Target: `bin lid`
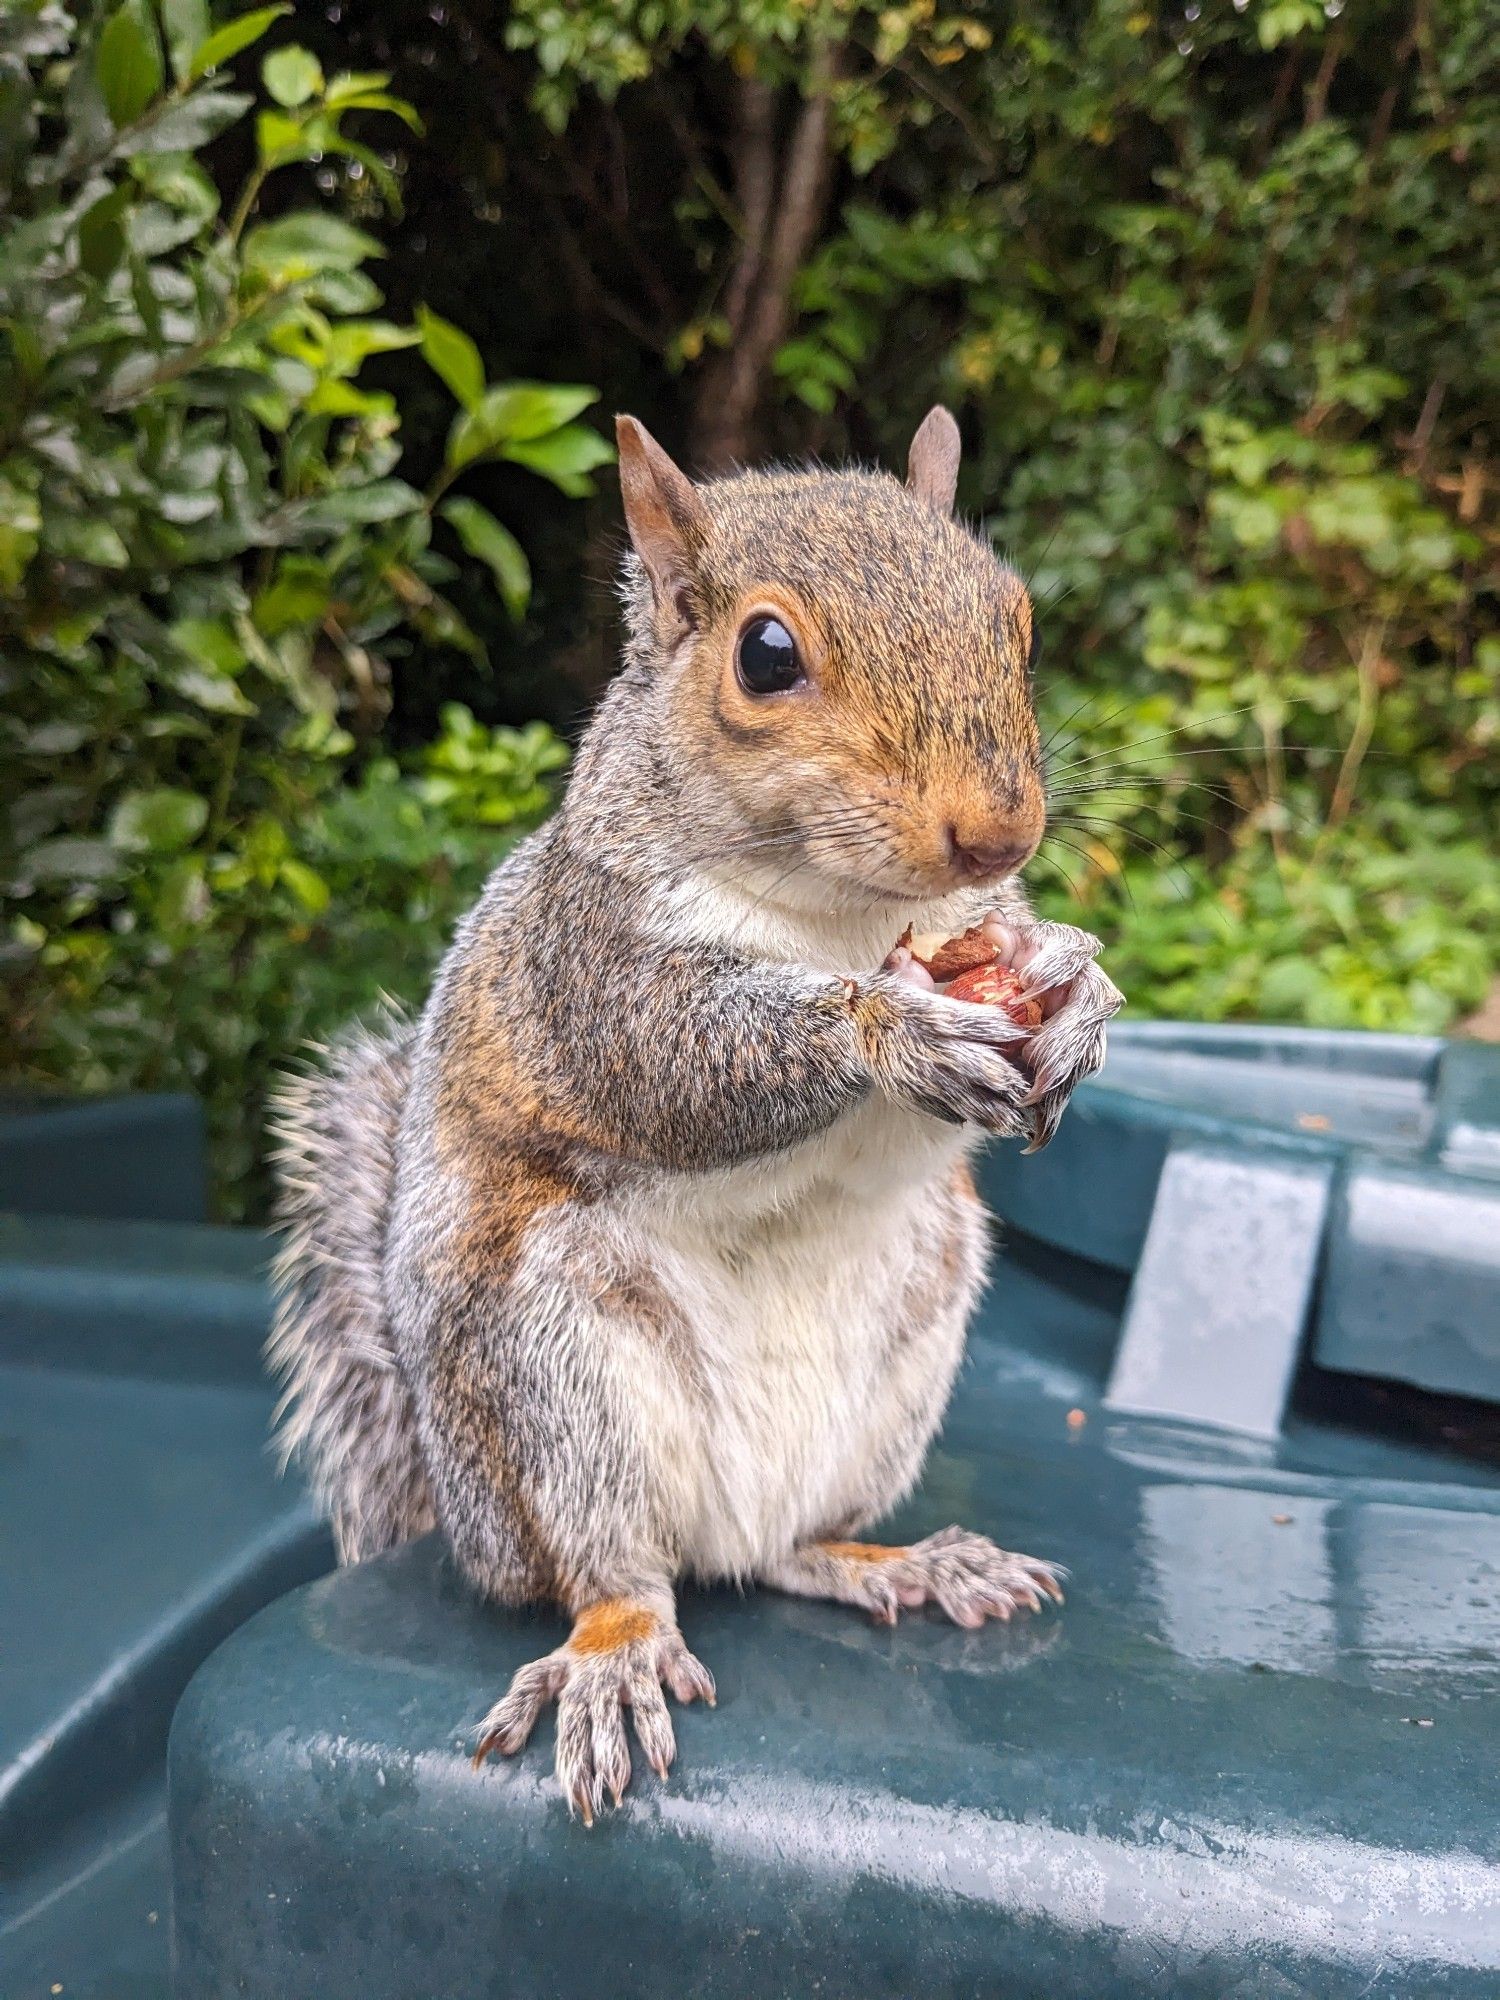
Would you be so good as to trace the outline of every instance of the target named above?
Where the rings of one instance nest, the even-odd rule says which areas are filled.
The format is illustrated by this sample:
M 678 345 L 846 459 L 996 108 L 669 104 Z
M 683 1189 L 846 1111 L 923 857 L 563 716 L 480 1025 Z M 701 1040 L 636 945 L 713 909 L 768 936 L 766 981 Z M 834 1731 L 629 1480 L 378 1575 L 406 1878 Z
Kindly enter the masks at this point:
M 663 1786 L 640 1758 L 624 1806 L 588 1830 L 569 1818 L 553 1778 L 550 1720 L 518 1759 L 470 1768 L 471 1729 L 517 1668 L 565 1636 L 555 1617 L 480 1607 L 430 1540 L 317 1582 L 258 1615 L 201 1670 L 174 1723 L 170 1771 L 178 2000 L 229 1992 L 317 1992 L 323 2000 L 393 2000 L 415 1994 L 591 1996 L 869 1994 L 1123 1996 L 1315 1993 L 1326 2000 L 1493 1994 L 1500 1976 L 1500 1869 L 1495 1850 L 1494 1696 L 1500 1689 L 1500 1475 L 1433 1454 L 1294 1424 L 1274 1443 L 1108 1416 L 1101 1395 L 1123 1287 L 1056 1254 L 1019 1245 L 1001 1260 L 949 1419 L 920 1494 L 881 1534 L 902 1541 L 956 1520 L 1072 1570 L 1064 1609 L 969 1634 L 920 1612 L 882 1629 L 848 1609 L 757 1592 L 687 1592 L 680 1607 L 687 1642 L 718 1677 L 718 1708 L 674 1709 L 680 1758 Z
M 1322 1186 L 1304 1273 L 1304 1297 L 1285 1336 L 1293 1347 L 1310 1330 L 1314 1358 L 1328 1368 L 1401 1380 L 1425 1389 L 1500 1402 L 1500 1048 L 1428 1038 L 1299 1029 L 1148 1023 L 1112 1027 L 1107 1069 L 1079 1091 L 1050 1149 L 1032 1158 L 1001 1148 L 987 1166 L 989 1190 L 1002 1217 L 1030 1236 L 1129 1273 L 1141 1266 L 1163 1187 L 1178 1191 L 1176 1264 L 1200 1264 L 1252 1208 L 1268 1211 L 1277 1185 L 1316 1179 Z M 1214 1311 L 1190 1282 L 1161 1308 L 1162 1321 Z M 1253 1231 L 1246 1231 L 1238 1261 L 1253 1288 Z M 1153 1284 L 1172 1260 L 1146 1257 Z M 1240 1193 L 1216 1193 L 1238 1169 Z

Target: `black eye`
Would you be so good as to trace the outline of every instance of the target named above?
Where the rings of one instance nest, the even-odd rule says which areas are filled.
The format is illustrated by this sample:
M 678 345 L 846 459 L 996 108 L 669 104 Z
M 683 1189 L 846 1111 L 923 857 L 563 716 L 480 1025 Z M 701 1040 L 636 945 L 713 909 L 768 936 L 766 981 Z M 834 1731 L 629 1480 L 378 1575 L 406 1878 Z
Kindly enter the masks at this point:
M 785 691 L 801 683 L 805 677 L 795 642 L 785 626 L 774 617 L 762 616 L 751 621 L 739 637 L 736 661 L 738 679 L 747 693 L 759 696 Z
M 1041 660 L 1043 652 L 1043 640 L 1039 627 L 1033 625 L 1028 662 L 1028 671 L 1034 674 Z

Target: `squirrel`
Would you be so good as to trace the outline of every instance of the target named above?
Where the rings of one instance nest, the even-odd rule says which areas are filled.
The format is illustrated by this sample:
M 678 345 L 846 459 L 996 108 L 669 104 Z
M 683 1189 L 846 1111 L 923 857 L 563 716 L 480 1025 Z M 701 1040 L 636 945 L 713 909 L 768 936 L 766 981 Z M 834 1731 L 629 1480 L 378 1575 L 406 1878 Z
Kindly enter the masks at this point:
M 489 1601 L 554 1603 L 573 1620 L 567 1642 L 521 1670 L 479 1727 L 475 1759 L 518 1751 L 555 1698 L 557 1775 L 569 1806 L 589 1822 L 632 1776 L 623 1707 L 649 1764 L 663 1777 L 676 1751 L 665 1695 L 713 1702 L 715 1684 L 678 1629 L 678 1579 L 746 1581 L 863 1608 L 882 1622 L 927 1603 L 967 1628 L 1061 1597 L 1058 1569 L 955 1527 L 900 1548 L 855 1539 L 913 1489 L 944 1413 L 986 1268 L 987 1222 L 969 1163 L 983 1133 L 1047 1142 L 1076 1083 L 1098 1068 L 1119 993 L 1095 963 L 1097 939 L 1032 915 L 1017 877 L 1044 835 L 1046 800 L 1031 681 L 1039 644 L 1028 590 L 986 541 L 954 519 L 958 426 L 938 407 L 915 433 L 906 481 L 873 470 L 753 469 L 695 484 L 633 417 L 616 420 L 626 528 L 624 665 L 597 706 L 558 810 L 500 864 L 448 949 L 420 1019 L 392 1017 L 343 1039 L 285 1089 L 279 1120 L 283 1250 L 270 1360 L 284 1380 L 282 1437 L 331 1514 L 341 1561 L 355 1561 L 440 1526 L 465 1576 Z M 893 941 L 905 927 L 946 934 L 984 920 L 1045 1016 L 1023 1053 L 1004 1011 L 945 997 Z

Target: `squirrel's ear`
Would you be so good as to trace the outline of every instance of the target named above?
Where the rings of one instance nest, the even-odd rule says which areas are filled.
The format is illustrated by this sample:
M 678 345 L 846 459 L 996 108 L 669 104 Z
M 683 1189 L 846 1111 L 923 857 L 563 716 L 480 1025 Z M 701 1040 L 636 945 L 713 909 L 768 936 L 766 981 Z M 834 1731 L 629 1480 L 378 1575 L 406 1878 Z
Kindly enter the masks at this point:
M 913 437 L 909 453 L 907 484 L 912 491 L 942 513 L 951 513 L 954 503 L 961 451 L 959 428 L 951 414 L 944 406 L 935 406 L 927 415 Z
M 682 611 L 682 598 L 693 574 L 694 556 L 708 521 L 698 490 L 638 420 L 626 414 L 615 419 L 624 513 L 631 542 L 649 576 L 656 602 Z

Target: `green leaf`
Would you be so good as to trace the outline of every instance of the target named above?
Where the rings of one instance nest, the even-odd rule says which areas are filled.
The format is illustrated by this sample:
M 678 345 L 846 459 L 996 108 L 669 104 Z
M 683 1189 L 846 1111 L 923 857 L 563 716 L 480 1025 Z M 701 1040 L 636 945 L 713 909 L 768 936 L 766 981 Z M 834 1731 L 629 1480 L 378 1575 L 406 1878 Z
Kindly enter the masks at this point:
M 243 259 L 245 270 L 280 288 L 329 270 L 346 271 L 355 269 L 366 260 L 384 254 L 375 239 L 337 217 L 317 211 L 298 211 L 253 229 L 244 240 Z
M 167 931 L 189 928 L 206 922 L 212 911 L 212 902 L 202 862 L 195 857 L 185 856 L 166 864 L 160 874 L 160 886 L 155 903 L 155 914 L 158 922 Z
M 340 379 L 329 379 L 321 383 L 305 401 L 304 410 L 309 415 L 347 416 L 393 418 L 397 411 L 396 399 L 388 392 L 358 390 L 350 383 Z
M 171 673 L 171 684 L 177 692 L 200 708 L 214 714 L 247 716 L 256 713 L 255 707 L 232 678 L 200 667 L 185 667 Z
M 328 82 L 325 93 L 328 104 L 336 106 L 345 103 L 350 97 L 368 92 L 386 90 L 392 80 L 389 72 L 337 72 Z
M 324 495 L 300 508 L 298 519 L 303 526 L 335 529 L 396 519 L 422 509 L 422 496 L 403 480 L 388 478 Z
M 449 437 L 446 462 L 455 469 L 505 445 L 533 440 L 559 428 L 598 399 L 598 391 L 588 387 L 511 383 L 490 388 L 475 407 L 457 418 Z
M 11 597 L 19 593 L 28 567 L 39 546 L 39 540 L 34 526 L 23 526 L 0 510 L 0 592 Z
M 295 44 L 274 50 L 262 63 L 262 77 L 269 95 L 284 108 L 294 109 L 308 102 L 322 90 L 324 80 L 321 65 L 310 51 Z
M 218 675 L 231 676 L 241 671 L 246 663 L 246 654 L 227 618 L 182 617 L 169 626 L 168 636 L 179 649 L 198 665 Z
M 268 109 L 259 112 L 256 122 L 257 151 L 261 165 L 269 169 L 311 156 L 318 148 L 308 123 L 289 117 L 285 113 Z
M 519 622 L 529 601 L 531 582 L 529 564 L 524 552 L 512 534 L 484 508 L 468 498 L 457 497 L 447 501 L 439 510 L 456 531 L 466 551 L 489 566 L 501 591 L 502 598 L 512 619 Z
M 420 303 L 415 314 L 424 359 L 450 390 L 466 411 L 474 411 L 484 394 L 485 382 L 483 365 L 477 346 L 467 334 Z
M 592 481 L 586 476 L 596 467 L 615 461 L 615 450 L 598 434 L 580 425 L 570 425 L 535 441 L 510 444 L 503 448 L 501 455 L 542 475 L 571 497 L 582 497 L 593 491 Z
M 137 853 L 174 853 L 188 846 L 204 828 L 208 815 L 208 802 L 195 793 L 176 788 L 164 787 L 126 792 L 117 805 L 109 823 L 109 839 L 116 849 Z
M 48 552 L 62 559 L 114 570 L 123 570 L 129 567 L 129 553 L 118 532 L 105 520 L 85 514 L 52 514 L 44 521 L 40 543 Z
M 425 128 L 421 117 L 409 102 L 391 94 L 387 88 L 391 77 L 386 73 L 345 73 L 337 73 L 326 85 L 325 100 L 329 107 L 336 110 L 371 109 L 383 110 L 399 117 L 416 133 L 421 134 Z
M 143 155 L 177 154 L 191 152 L 205 145 L 239 119 L 254 101 L 248 95 L 206 88 L 179 102 L 170 103 L 158 115 L 123 134 L 112 150 L 113 158 L 133 159 Z
M 339 98 L 334 108 L 340 111 L 367 109 L 385 111 L 400 118 L 412 131 L 420 136 L 425 133 L 426 127 L 420 115 L 408 101 L 385 91 L 369 91 L 355 94 L 346 93 Z
M 292 12 L 291 4 L 277 4 L 251 11 L 228 22 L 201 42 L 193 53 L 188 72 L 189 78 L 195 80 L 209 70 L 220 66 L 260 39 L 277 19 Z
M 33 880 L 91 883 L 97 882 L 117 873 L 120 865 L 119 855 L 107 842 L 81 837 L 62 836 L 42 842 L 28 851 L 23 858 L 23 872 Z
M 108 114 L 116 129 L 133 124 L 160 93 L 165 78 L 156 24 L 141 0 L 126 0 L 106 23 L 100 35 L 96 54 L 97 78 Z
M 399 177 L 374 150 L 334 130 L 325 139 L 325 150 L 358 162 L 366 171 L 392 215 L 398 219 L 403 213 L 402 189 Z M 312 120 L 313 125 L 324 127 L 332 123 L 328 117 Z
M 314 558 L 305 556 L 288 556 L 282 559 L 271 582 L 252 602 L 251 615 L 254 626 L 265 638 L 274 639 L 291 629 L 316 625 L 322 618 L 332 598 L 333 579 L 326 565 Z
M 85 211 L 78 224 L 78 250 L 80 267 L 89 277 L 99 281 L 106 279 L 118 265 L 124 253 L 126 241 L 124 219 L 131 197 L 129 186 L 122 185 L 113 188 Z
M 294 857 L 289 857 L 280 864 L 279 879 L 293 894 L 310 915 L 319 915 L 328 908 L 331 900 L 331 890 L 326 880 L 307 864 Z
M 174 75 L 180 82 L 189 80 L 193 53 L 210 31 L 208 0 L 158 0 L 160 15 Z

